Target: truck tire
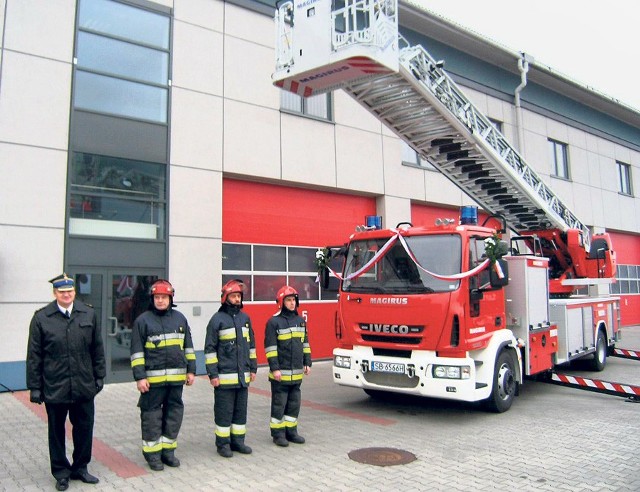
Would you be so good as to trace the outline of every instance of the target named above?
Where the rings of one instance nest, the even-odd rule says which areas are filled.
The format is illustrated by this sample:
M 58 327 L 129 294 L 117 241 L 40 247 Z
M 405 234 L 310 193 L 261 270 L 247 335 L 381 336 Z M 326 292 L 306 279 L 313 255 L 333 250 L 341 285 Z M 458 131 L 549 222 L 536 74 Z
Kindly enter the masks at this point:
M 603 330 L 599 330 L 597 335 L 595 351 L 592 358 L 590 365 L 591 370 L 599 372 L 603 370 L 606 366 L 607 352 L 608 348 L 605 334 Z
M 515 398 L 517 386 L 514 357 L 506 350 L 502 350 L 499 354 L 496 361 L 493 379 L 493 385 L 491 394 L 485 403 L 489 410 L 498 413 L 506 412 L 511 406 Z

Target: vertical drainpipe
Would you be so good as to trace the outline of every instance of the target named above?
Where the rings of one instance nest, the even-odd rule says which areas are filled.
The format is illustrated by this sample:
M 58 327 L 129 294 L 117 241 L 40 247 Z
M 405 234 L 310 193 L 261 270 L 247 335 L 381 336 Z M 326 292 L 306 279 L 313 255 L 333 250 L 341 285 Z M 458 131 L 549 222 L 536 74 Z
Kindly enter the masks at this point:
M 516 124 L 518 148 L 518 152 L 523 153 L 524 149 L 524 131 L 522 121 L 522 111 L 520 94 L 527 84 L 527 73 L 529 69 L 529 61 L 534 60 L 530 56 L 524 53 L 521 53 L 522 56 L 518 59 L 518 68 L 520 73 L 521 81 L 514 91 L 514 98 L 516 114 Z

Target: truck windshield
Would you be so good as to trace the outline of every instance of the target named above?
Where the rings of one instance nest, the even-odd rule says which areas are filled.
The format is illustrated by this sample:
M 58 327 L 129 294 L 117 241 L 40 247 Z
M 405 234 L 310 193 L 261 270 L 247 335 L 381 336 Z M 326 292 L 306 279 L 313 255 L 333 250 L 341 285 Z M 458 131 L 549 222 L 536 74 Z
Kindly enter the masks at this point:
M 345 264 L 343 290 L 348 292 L 400 294 L 420 294 L 436 292 L 446 292 L 454 290 L 458 287 L 460 281 L 439 279 L 420 269 L 408 254 L 401 242 L 397 241 L 369 270 L 354 278 L 348 280 L 348 277 L 359 270 L 372 259 L 375 255 L 387 242 L 389 238 L 350 242 Z M 406 243 L 420 265 L 430 272 L 440 275 L 453 275 L 461 272 L 461 241 L 459 235 L 429 235 L 425 236 L 405 237 Z

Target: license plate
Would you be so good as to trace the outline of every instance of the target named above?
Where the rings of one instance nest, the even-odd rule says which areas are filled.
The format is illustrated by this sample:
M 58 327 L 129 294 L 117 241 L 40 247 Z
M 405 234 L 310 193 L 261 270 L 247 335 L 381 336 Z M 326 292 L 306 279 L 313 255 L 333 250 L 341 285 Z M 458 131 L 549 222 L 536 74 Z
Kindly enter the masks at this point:
M 404 374 L 405 370 L 405 365 L 400 363 L 390 363 L 386 362 L 372 361 L 371 364 L 371 371 L 377 372 L 381 372 L 394 373 Z

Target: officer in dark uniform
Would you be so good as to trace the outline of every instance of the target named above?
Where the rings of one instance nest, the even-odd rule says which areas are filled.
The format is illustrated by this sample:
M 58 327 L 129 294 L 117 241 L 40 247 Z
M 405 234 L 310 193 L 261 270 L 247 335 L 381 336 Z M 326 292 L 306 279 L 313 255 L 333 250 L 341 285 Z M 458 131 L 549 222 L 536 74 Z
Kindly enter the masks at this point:
M 102 337 L 93 308 L 76 299 L 74 280 L 63 274 L 51 280 L 55 300 L 36 312 L 31 320 L 27 353 L 27 386 L 30 391 L 30 401 L 39 404 L 44 402 L 48 418 L 48 437 L 51 473 L 56 478 L 56 490 L 67 490 L 70 478 L 92 484 L 98 483 L 99 479 L 89 473 L 86 467 L 91 460 L 95 409 L 94 396 L 102 390 L 106 371 Z M 72 435 L 74 447 L 72 464 L 67 460 L 65 442 L 65 426 L 67 414 L 73 427 Z
M 249 455 L 253 450 L 245 444 L 248 396 L 248 389 L 250 382 L 255 380 L 257 369 L 257 363 L 254 334 L 249 316 L 242 311 L 242 300 L 246 287 L 241 280 L 231 280 L 224 285 L 221 291 L 221 306 L 208 323 L 205 342 L 205 355 L 207 372 L 214 390 L 214 415 L 217 452 L 222 456 L 228 458 L 233 456 L 234 451 Z
M 157 471 L 163 470 L 165 464 L 172 467 L 180 467 L 180 462 L 175 455 L 178 434 L 183 420 L 184 408 L 182 398 L 183 386 L 194 384 L 196 368 L 196 358 L 189 325 L 184 315 L 173 308 L 174 289 L 167 280 L 158 280 L 152 284 L 150 291 L 152 298 L 150 309 L 139 316 L 134 322 L 131 343 L 131 362 L 133 373 L 140 395 L 138 406 L 140 407 L 143 455 L 152 470 Z
M 301 403 L 301 386 L 303 375 L 309 375 L 311 371 L 311 353 L 305 320 L 296 312 L 299 305 L 298 293 L 293 287 L 284 286 L 277 292 L 276 301 L 279 311 L 268 320 L 265 331 L 265 349 L 270 371 L 271 391 L 272 395 L 270 429 L 274 443 L 285 448 L 290 443 L 303 444 L 306 440 L 298 434 L 298 419 Z

